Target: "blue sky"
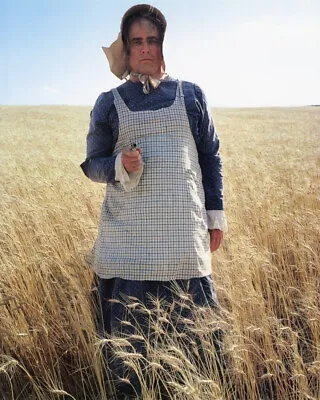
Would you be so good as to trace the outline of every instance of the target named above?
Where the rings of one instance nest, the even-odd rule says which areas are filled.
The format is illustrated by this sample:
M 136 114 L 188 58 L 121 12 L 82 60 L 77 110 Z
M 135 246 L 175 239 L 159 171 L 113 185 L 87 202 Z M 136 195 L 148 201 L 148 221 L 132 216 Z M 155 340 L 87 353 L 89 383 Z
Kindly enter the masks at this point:
M 277 106 L 296 106 L 320 103 L 320 0 L 245 0 L 179 1 L 159 0 L 151 2 L 166 15 L 168 27 L 164 45 L 164 54 L 168 73 L 172 76 L 198 83 L 206 94 L 210 105 L 214 107 Z M 93 105 L 98 95 L 121 83 L 110 71 L 100 46 L 108 46 L 117 37 L 121 18 L 125 11 L 137 2 L 121 0 L 113 1 L 103 0 L 0 0 L 0 104 L 16 105 L 49 104 Z

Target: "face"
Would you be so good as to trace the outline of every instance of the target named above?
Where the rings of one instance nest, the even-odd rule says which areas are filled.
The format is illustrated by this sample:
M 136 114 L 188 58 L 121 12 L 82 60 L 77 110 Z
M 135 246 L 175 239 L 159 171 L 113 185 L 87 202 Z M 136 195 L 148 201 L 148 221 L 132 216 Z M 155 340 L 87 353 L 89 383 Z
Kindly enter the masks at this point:
M 128 36 L 129 42 L 129 64 L 132 72 L 150 75 L 156 78 L 160 78 L 163 72 L 162 67 L 163 59 L 161 45 L 158 32 L 157 27 L 149 21 L 145 19 L 139 19 L 141 20 L 134 21 L 130 27 Z

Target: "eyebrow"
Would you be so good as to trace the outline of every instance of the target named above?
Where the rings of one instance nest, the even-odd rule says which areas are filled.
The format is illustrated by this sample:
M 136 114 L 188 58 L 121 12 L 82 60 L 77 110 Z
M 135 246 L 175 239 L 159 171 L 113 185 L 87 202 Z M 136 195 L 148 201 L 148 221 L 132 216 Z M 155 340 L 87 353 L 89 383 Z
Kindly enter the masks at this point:
M 135 41 L 139 40 L 143 40 L 143 38 L 141 37 L 134 37 L 128 40 L 130 41 L 134 41 L 137 40 Z M 159 39 L 159 37 L 157 36 L 150 36 L 146 37 L 146 39 Z

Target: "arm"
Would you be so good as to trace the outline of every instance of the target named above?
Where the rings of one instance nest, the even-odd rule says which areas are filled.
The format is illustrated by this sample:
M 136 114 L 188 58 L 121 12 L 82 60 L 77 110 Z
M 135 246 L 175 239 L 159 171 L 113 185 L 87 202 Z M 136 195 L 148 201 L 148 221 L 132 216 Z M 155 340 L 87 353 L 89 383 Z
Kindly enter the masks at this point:
M 204 95 L 200 89 L 196 87 L 196 103 L 200 113 L 200 117 L 198 121 L 198 125 L 199 139 L 197 145 L 200 166 L 202 172 L 203 184 L 205 195 L 205 204 L 207 211 L 208 225 L 210 237 L 210 249 L 212 252 L 218 249 L 223 238 L 223 232 L 227 232 L 227 223 L 223 208 L 223 186 L 222 163 L 219 152 L 219 139 L 215 129 L 212 117 L 208 109 L 207 103 Z
M 96 182 L 109 183 L 115 183 L 115 162 L 116 156 L 113 155 L 114 146 L 117 139 L 118 133 L 109 125 L 108 117 L 110 110 L 113 105 L 113 95 L 109 92 L 107 93 L 102 93 L 98 98 L 90 114 L 91 117 L 89 129 L 87 137 L 87 156 L 85 161 L 80 165 L 85 175 L 90 179 Z
M 199 111 L 198 126 L 198 130 L 199 136 L 197 142 L 197 146 L 200 168 L 201 166 L 203 184 L 205 195 L 205 205 L 207 210 L 223 210 L 223 186 L 222 163 L 219 152 L 219 139 L 214 126 L 213 120 L 208 108 L 205 96 L 199 87 L 195 86 L 196 100 L 196 104 Z

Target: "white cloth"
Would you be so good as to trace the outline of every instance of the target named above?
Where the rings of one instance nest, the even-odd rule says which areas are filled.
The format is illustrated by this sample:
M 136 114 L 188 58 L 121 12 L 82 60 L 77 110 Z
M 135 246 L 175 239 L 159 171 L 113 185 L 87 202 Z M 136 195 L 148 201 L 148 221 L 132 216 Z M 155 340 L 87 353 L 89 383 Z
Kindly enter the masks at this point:
M 207 215 L 208 229 L 218 229 L 224 232 L 224 233 L 228 232 L 228 228 L 226 216 L 224 211 L 222 210 L 207 210 Z
M 138 184 L 140 180 L 141 176 L 143 172 L 143 164 L 138 171 L 130 173 L 128 173 L 122 163 L 121 157 L 121 153 L 119 153 L 116 158 L 115 163 L 115 180 L 120 182 L 122 185 L 125 191 L 129 191 L 135 188 Z
M 160 79 L 153 78 L 151 75 L 148 75 L 137 73 L 130 72 L 130 79 L 134 81 L 134 80 L 138 80 L 142 83 L 143 87 L 143 93 L 145 94 L 149 94 L 150 92 L 150 84 L 154 89 L 159 86 L 161 82 L 165 80 L 168 76 L 168 74 L 164 73 L 163 74 Z

